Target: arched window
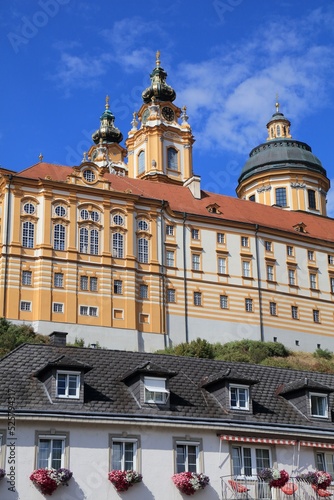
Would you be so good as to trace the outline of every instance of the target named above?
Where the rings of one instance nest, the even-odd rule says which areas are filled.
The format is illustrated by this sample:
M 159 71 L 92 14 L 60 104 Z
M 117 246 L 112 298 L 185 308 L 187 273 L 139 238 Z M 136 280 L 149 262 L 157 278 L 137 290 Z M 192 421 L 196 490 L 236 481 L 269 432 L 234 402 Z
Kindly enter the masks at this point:
M 167 149 L 167 161 L 168 169 L 174 170 L 178 170 L 178 152 L 175 148 L 171 147 Z
M 112 245 L 113 257 L 118 258 L 123 258 L 124 252 L 124 238 L 123 234 L 119 233 L 114 233 L 112 236 Z
M 149 259 L 148 250 L 148 240 L 145 238 L 139 238 L 138 243 L 138 261 L 142 263 L 148 263 Z
M 88 229 L 86 228 L 80 228 L 79 239 L 79 249 L 80 253 L 88 253 Z
M 98 255 L 99 251 L 99 237 L 98 230 L 94 229 L 92 229 L 90 233 L 90 254 L 94 255 Z
M 23 223 L 22 230 L 22 246 L 26 248 L 33 248 L 34 246 L 34 224 L 29 221 L 27 221 Z
M 54 227 L 54 249 L 57 250 L 65 250 L 65 228 L 64 226 L 60 224 L 56 224 Z
M 143 151 L 141 151 L 138 156 L 138 174 L 140 174 L 144 173 L 145 169 L 145 152 Z
M 281 129 L 280 125 L 277 125 L 277 129 L 276 127 L 277 133 L 277 137 L 280 137 L 281 135 Z

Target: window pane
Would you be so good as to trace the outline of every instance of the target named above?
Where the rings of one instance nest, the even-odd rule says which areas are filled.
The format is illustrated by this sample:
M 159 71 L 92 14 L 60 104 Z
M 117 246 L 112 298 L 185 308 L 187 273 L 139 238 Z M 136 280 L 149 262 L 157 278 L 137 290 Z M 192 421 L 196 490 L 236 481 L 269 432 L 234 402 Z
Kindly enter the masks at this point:
M 238 476 L 236 475 L 241 475 L 242 471 L 242 465 L 241 452 L 241 448 L 239 447 L 233 447 L 232 450 L 232 461 L 233 471 L 233 475 Z
M 177 473 L 184 472 L 186 471 L 186 446 L 184 445 L 177 445 Z
M 244 459 L 244 474 L 247 476 L 251 476 L 252 474 L 252 468 L 251 453 L 251 449 L 249 448 L 245 448 L 243 449 Z
M 47 468 L 49 465 L 49 460 L 51 445 L 50 440 L 45 440 L 41 439 L 39 442 L 38 459 L 38 468 Z
M 195 472 L 196 474 L 197 469 L 196 464 L 197 466 L 197 447 L 193 445 L 188 445 L 188 472 Z
M 57 394 L 60 395 L 66 395 L 66 374 L 58 374 L 57 379 Z
M 256 449 L 256 466 L 257 472 L 264 468 L 270 468 L 270 461 L 269 450 L 265 449 Z
M 112 469 L 118 470 L 122 470 L 122 461 L 123 447 L 123 443 L 119 442 L 113 442 L 112 447 Z
M 133 469 L 134 461 L 134 447 L 133 443 L 125 443 L 125 447 L 124 468 L 126 470 L 131 470 Z
M 63 441 L 61 440 L 53 440 L 52 443 L 52 456 L 51 467 L 56 469 L 61 468 L 62 449 L 63 445 Z

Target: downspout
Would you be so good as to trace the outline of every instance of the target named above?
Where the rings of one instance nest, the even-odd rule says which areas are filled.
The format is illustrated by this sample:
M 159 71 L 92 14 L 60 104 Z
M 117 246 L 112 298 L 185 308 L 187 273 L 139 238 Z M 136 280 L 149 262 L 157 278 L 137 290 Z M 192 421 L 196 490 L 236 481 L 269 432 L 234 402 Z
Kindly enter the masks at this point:
M 13 178 L 13 174 L 9 174 L 9 180 L 7 198 L 7 216 L 6 220 L 5 253 L 5 259 L 4 282 L 4 288 L 3 311 L 3 316 L 6 320 L 7 313 L 6 315 L 7 303 L 7 288 L 8 266 L 8 249 L 10 229 L 10 223 L 11 201 L 11 182 Z
M 188 315 L 188 310 L 187 289 L 187 268 L 186 263 L 187 265 L 186 258 L 186 229 L 185 222 L 186 224 L 187 213 L 183 213 L 183 256 L 184 278 L 184 306 L 185 328 L 185 342 L 188 343 L 189 341 Z
M 258 290 L 259 306 L 260 331 L 260 339 L 263 343 L 264 339 L 263 318 L 262 305 L 262 301 L 261 280 L 261 273 L 260 268 L 259 253 L 258 234 L 259 226 L 257 223 L 255 226 L 255 237 L 256 251 L 257 273 Z
M 161 200 L 161 208 L 160 212 L 161 222 L 161 283 L 162 291 L 161 295 L 162 309 L 162 318 L 161 322 L 162 328 L 162 332 L 164 336 L 164 348 L 169 347 L 169 337 L 166 326 L 167 326 L 166 315 L 166 275 L 165 258 L 164 239 L 165 231 L 163 215 L 164 208 L 166 204 L 165 200 Z

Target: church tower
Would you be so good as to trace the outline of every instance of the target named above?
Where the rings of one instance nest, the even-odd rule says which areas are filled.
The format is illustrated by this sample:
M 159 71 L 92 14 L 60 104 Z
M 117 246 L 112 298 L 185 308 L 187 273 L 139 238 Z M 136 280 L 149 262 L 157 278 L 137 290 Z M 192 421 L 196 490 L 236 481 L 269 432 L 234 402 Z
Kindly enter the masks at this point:
M 330 186 L 330 182 L 320 160 L 312 153 L 312 149 L 308 144 L 293 139 L 290 133 L 290 122 L 279 109 L 279 103 L 276 101 L 276 111 L 267 124 L 268 135 L 266 143 L 262 143 L 251 151 L 248 159 L 242 170 L 236 191 L 239 198 L 246 199 L 267 205 L 278 206 L 284 209 L 305 211 L 326 216 L 326 196 Z
M 182 185 L 193 177 L 192 166 L 192 147 L 194 140 L 185 107 L 181 109 L 174 104 L 176 94 L 173 88 L 166 83 L 167 74 L 160 64 L 160 52 L 156 53 L 156 66 L 150 75 L 151 85 L 142 92 L 143 104 L 138 112 L 133 114 L 132 128 L 129 133 L 126 142 L 128 154 L 128 175 L 132 178 L 149 179 L 153 181 L 165 182 Z

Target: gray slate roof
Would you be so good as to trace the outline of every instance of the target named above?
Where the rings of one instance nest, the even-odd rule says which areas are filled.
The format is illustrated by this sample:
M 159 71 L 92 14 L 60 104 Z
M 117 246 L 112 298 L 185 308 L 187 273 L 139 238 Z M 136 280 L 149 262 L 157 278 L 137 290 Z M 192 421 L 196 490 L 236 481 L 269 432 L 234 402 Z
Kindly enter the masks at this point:
M 218 423 L 222 425 L 244 419 L 249 424 L 268 426 L 282 425 L 288 428 L 308 428 L 312 430 L 334 430 L 331 411 L 329 419 L 316 419 L 305 415 L 294 406 L 293 402 L 284 397 L 284 389 L 299 388 L 301 380 L 310 379 L 313 387 L 321 387 L 328 390 L 330 409 L 334 408 L 334 375 L 283 369 L 231 362 L 146 353 L 97 349 L 24 344 L 0 360 L 0 416 L 7 413 L 8 388 L 15 391 L 16 415 L 30 412 L 71 416 L 89 415 L 99 417 L 117 418 L 122 416 L 155 419 L 187 419 Z M 76 367 L 80 366 L 92 368 L 84 375 L 85 383 L 85 398 L 83 403 L 70 401 L 50 402 L 42 382 L 36 375 L 41 369 L 64 355 L 67 366 L 72 359 Z M 151 366 L 153 371 L 170 373 L 169 382 L 170 392 L 170 408 L 138 404 L 124 380 L 131 372 L 142 372 L 144 366 Z M 220 383 L 228 378 L 228 374 L 233 374 L 233 379 L 240 377 L 240 383 L 244 384 L 246 379 L 251 380 L 252 401 L 252 410 L 246 416 L 244 411 L 235 411 L 223 406 L 203 381 Z

